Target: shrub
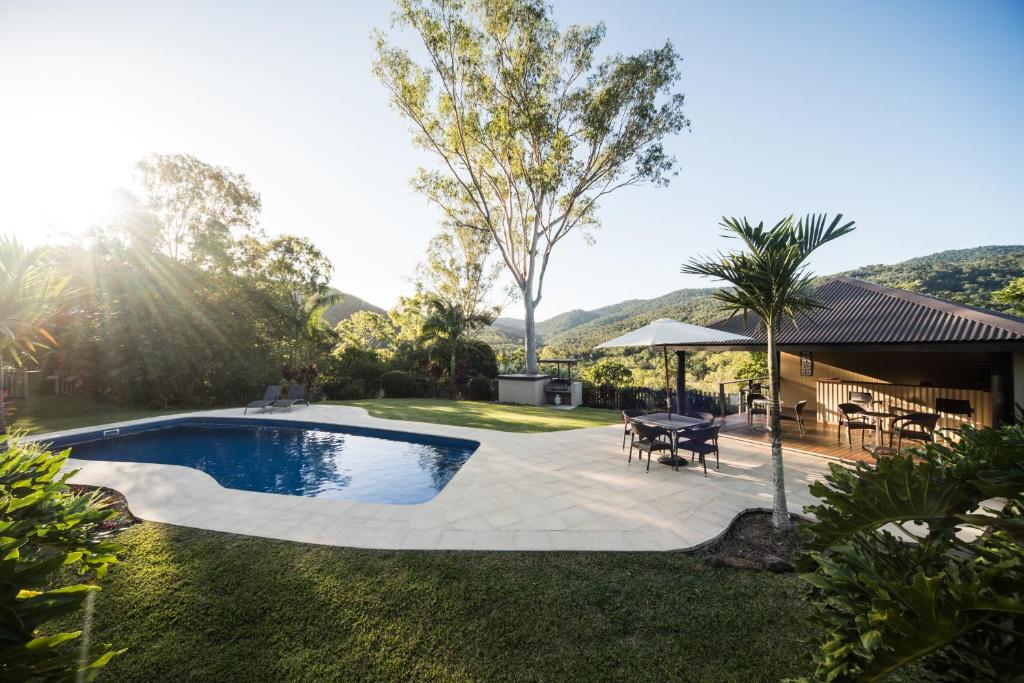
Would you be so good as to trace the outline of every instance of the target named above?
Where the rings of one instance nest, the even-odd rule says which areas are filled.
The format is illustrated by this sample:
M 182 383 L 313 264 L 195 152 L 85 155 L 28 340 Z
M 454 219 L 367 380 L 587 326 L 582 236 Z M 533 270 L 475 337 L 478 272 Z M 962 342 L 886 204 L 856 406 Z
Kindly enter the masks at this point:
M 457 354 L 458 365 L 456 373 L 456 381 L 468 382 L 470 378 L 478 376 L 493 378 L 498 375 L 498 365 L 495 353 L 491 346 L 481 340 L 466 340 L 460 344 Z M 464 373 L 464 379 L 458 376 Z
M 478 376 L 473 378 L 469 381 L 468 388 L 468 395 L 470 399 L 480 401 L 488 401 L 492 400 L 492 389 L 491 380 L 486 377 Z
M 45 623 L 78 611 L 90 593 L 101 590 L 98 586 L 82 583 L 52 589 L 53 576 L 63 567 L 75 569 L 78 575 L 104 576 L 108 565 L 116 563 L 121 547 L 107 539 L 100 525 L 117 514 L 98 494 L 75 496 L 65 484 L 73 473 L 59 474 L 70 452 L 53 453 L 34 443 L 14 441 L 0 441 L 0 447 L 9 446 L 0 457 L 0 594 L 0 680 L 73 679 L 76 673 L 90 680 L 112 657 L 123 653 L 103 644 L 100 655 L 90 662 L 67 643 L 81 636 L 81 631 L 45 634 L 41 628 Z
M 339 377 L 332 377 L 321 384 L 321 391 L 324 397 L 329 400 L 356 400 L 366 397 L 366 392 L 362 383 L 349 377 L 341 376 Z
M 412 396 L 413 390 L 413 384 L 411 376 L 406 372 L 398 370 L 393 370 L 381 374 L 381 382 L 385 398 L 406 398 Z
M 584 368 L 581 374 L 583 379 L 596 386 L 612 385 L 617 386 L 624 386 L 632 383 L 633 375 L 629 367 L 619 360 L 608 358 L 602 358 L 594 364 Z
M 322 391 L 320 384 L 321 371 L 317 364 L 311 363 L 306 365 L 293 368 L 289 365 L 285 364 L 281 366 L 281 376 L 289 385 L 294 384 L 304 384 L 306 388 L 306 395 L 311 400 L 320 400 Z
M 822 680 L 875 680 L 909 665 L 919 664 L 930 670 L 932 680 L 1014 680 L 1024 672 L 1024 549 L 1021 543 L 1024 512 L 1024 426 L 1020 423 L 998 429 L 962 427 L 957 444 L 929 444 L 915 452 L 885 457 L 874 468 L 860 463 L 854 471 L 832 463 L 826 482 L 813 483 L 810 490 L 823 504 L 806 508 L 817 520 L 805 528 L 805 550 L 797 566 L 808 583 L 816 608 L 811 620 L 822 627 L 816 674 Z

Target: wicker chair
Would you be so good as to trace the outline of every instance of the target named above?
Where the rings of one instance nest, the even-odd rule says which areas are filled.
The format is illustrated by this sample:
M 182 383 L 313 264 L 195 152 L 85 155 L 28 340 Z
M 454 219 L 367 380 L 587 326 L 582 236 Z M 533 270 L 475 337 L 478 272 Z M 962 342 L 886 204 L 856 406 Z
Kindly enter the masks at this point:
M 766 397 L 760 393 L 751 393 L 747 395 L 747 423 L 750 427 L 753 423 L 753 415 L 758 414 L 767 416 L 767 406 L 762 403 L 755 406 L 755 401 L 763 401 Z
M 718 440 L 720 425 L 705 427 L 688 430 L 682 434 L 677 446 L 677 450 L 691 451 L 691 463 L 695 455 L 699 455 L 700 461 L 704 469 L 704 475 L 707 476 L 707 468 L 705 456 L 714 453 L 716 457 L 716 470 L 720 470 Z
M 889 444 L 891 448 L 893 436 L 897 437 L 896 451 L 900 451 L 903 438 L 910 441 L 929 442 L 933 441 L 939 414 L 917 412 L 908 414 L 894 419 L 891 424 Z
M 808 402 L 807 400 L 801 400 L 794 405 L 794 414 L 792 415 L 784 413 L 780 413 L 779 418 L 781 420 L 795 421 L 798 425 L 800 435 L 803 436 L 805 433 L 805 428 L 802 414 L 805 407 Z
M 846 431 L 848 439 L 848 445 L 852 446 L 852 430 L 861 430 L 862 438 L 862 446 L 864 443 L 866 430 L 874 430 L 875 426 L 864 413 L 866 412 L 864 406 L 856 403 L 842 403 L 838 405 L 840 413 L 839 425 L 837 435 L 837 442 L 841 441 L 844 418 L 846 422 Z
M 950 417 L 957 421 L 957 425 L 952 427 L 947 424 L 937 428 L 937 431 L 945 435 L 950 436 L 958 432 L 963 423 L 967 423 L 974 427 L 974 411 L 969 400 L 942 398 L 936 398 L 935 403 L 936 412 Z
M 638 409 L 627 409 L 622 411 L 622 417 L 624 425 L 624 432 L 622 448 L 625 451 L 626 439 L 632 434 L 631 421 L 632 418 L 641 416 L 647 413 L 646 411 Z
M 646 425 L 633 420 L 632 424 L 633 438 L 630 443 L 628 463 L 631 463 L 632 453 L 635 446 L 639 452 L 638 457 L 642 463 L 642 456 L 645 451 L 648 453 L 647 472 L 650 468 L 650 463 L 653 452 L 667 450 L 671 452 L 673 446 L 660 438 L 668 436 L 668 432 L 663 429 Z

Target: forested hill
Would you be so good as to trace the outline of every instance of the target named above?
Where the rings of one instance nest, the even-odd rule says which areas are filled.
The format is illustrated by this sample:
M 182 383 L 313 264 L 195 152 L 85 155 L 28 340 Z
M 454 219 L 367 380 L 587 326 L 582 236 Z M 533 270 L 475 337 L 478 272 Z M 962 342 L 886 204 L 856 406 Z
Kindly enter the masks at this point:
M 339 322 L 348 318 L 355 313 L 362 310 L 380 313 L 384 313 L 384 310 L 353 295 L 334 290 L 336 294 L 341 295 L 341 300 L 336 304 L 330 307 L 323 313 L 323 317 L 332 328 Z
M 1012 279 L 1024 276 L 1024 246 L 1018 245 L 986 246 L 967 249 L 944 251 L 890 265 L 869 265 L 842 274 L 875 282 L 879 284 L 923 293 L 967 304 L 1000 310 L 1001 306 L 990 299 L 992 292 L 1001 289 Z
M 988 246 L 941 252 L 889 265 L 871 265 L 840 273 L 885 285 L 928 294 L 960 302 L 1000 310 L 1000 306 L 992 302 L 990 295 L 1016 277 L 1024 277 L 1024 245 Z M 564 353 L 583 356 L 597 344 L 660 317 L 667 317 L 703 325 L 722 316 L 718 304 L 709 298 L 710 289 L 681 289 L 654 299 L 626 301 L 590 311 L 574 310 L 537 323 L 540 343 Z M 522 337 L 522 320 L 503 318 L 488 336 L 489 343 L 517 343 Z

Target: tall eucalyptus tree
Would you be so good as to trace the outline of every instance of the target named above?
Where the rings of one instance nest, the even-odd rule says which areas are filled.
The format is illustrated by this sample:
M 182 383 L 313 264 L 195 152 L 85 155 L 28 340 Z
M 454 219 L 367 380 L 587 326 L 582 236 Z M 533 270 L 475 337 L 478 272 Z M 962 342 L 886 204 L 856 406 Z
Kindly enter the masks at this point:
M 558 27 L 543 0 L 399 0 L 393 25 L 413 31 L 421 40 L 427 62 L 423 65 L 379 32 L 374 73 L 390 92 L 393 105 L 412 123 L 413 143 L 431 153 L 439 163 L 433 170 L 420 169 L 413 185 L 442 210 L 446 223 L 489 234 L 521 295 L 524 307 L 526 371 L 537 372 L 535 312 L 543 297 L 545 276 L 555 246 L 573 231 L 582 231 L 587 239 L 598 225 L 598 200 L 617 189 L 646 182 L 665 185 L 674 168 L 674 159 L 663 147 L 664 138 L 690 126 L 682 111 L 684 97 L 672 91 L 679 78 L 679 58 L 671 43 L 630 56 L 614 55 L 596 62 L 597 52 L 605 33 L 605 25 Z

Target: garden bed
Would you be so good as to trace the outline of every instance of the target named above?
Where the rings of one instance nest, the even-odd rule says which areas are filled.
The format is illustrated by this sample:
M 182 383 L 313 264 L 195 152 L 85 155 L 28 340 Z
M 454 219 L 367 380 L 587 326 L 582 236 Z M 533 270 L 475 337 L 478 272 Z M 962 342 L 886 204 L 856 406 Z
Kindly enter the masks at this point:
M 729 567 L 743 569 L 766 570 L 783 573 L 794 571 L 795 556 L 799 545 L 797 529 L 783 532 L 776 530 L 772 524 L 772 514 L 768 511 L 757 510 L 745 512 L 737 516 L 724 534 L 710 544 L 695 551 L 694 555 L 714 566 Z M 806 522 L 794 515 L 792 519 L 797 526 Z

